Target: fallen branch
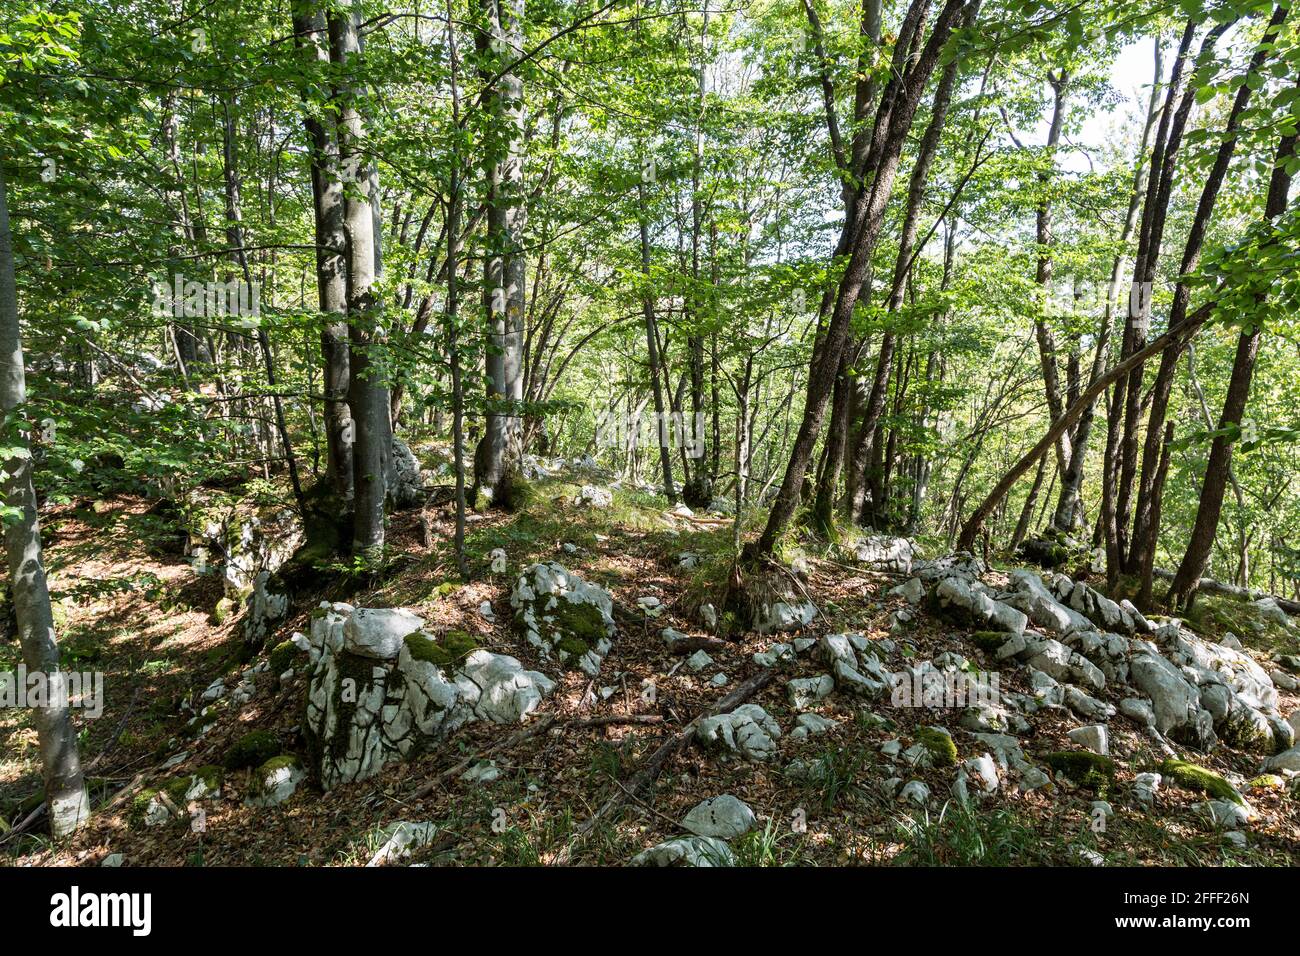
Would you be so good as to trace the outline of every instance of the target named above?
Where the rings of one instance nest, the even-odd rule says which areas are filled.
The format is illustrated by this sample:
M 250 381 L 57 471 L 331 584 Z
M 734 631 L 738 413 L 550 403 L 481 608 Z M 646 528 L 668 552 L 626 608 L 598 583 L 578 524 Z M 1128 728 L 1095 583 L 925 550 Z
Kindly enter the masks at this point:
M 552 865 L 567 865 L 577 846 L 587 838 L 599 822 L 624 804 L 629 795 L 634 796 L 646 788 L 659 774 L 666 763 L 689 745 L 700 722 L 706 717 L 729 712 L 746 701 L 769 683 L 776 674 L 771 669 L 763 672 L 743 682 L 708 709 L 693 719 L 683 729 L 660 746 L 647 760 L 626 787 L 617 781 L 620 790 L 608 799 L 577 829 L 569 842 L 552 861 Z
M 1270 597 L 1283 610 L 1293 616 L 1300 616 L 1300 602 L 1280 597 L 1261 591 L 1232 585 L 1209 578 L 1202 577 L 1199 581 L 1196 589 L 1202 592 L 1220 595 L 1246 601 L 1256 601 Z M 1162 580 L 1173 580 L 1174 572 L 1157 568 L 1152 574 Z

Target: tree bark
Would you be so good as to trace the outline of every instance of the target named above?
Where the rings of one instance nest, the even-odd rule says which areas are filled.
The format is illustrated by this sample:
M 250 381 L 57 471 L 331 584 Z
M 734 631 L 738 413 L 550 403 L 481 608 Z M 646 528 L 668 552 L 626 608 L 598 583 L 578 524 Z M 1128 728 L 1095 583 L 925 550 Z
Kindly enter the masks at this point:
M 1216 535 L 1236 437 L 1228 430 L 1240 425 L 1247 403 L 1262 332 L 1259 324 L 1252 324 L 1239 335 L 1235 358 L 1223 409 L 1207 463 L 1196 516 L 1187 547 L 1165 601 L 1172 607 L 1182 608 L 1187 606 L 1207 565 Z M 1279 145 L 1269 187 L 1265 216 L 1268 221 L 1276 220 L 1287 210 L 1291 179 L 1285 167 L 1296 154 L 1297 135 L 1292 133 L 1283 137 Z M 1260 293 L 1258 300 L 1262 305 L 1266 293 Z
M 347 12 L 330 16 L 331 60 L 345 74 L 339 90 L 339 119 L 340 177 L 345 186 L 344 224 L 347 237 L 347 302 L 351 371 L 348 396 L 354 422 L 353 476 L 354 490 L 353 553 L 372 561 L 382 558 L 385 545 L 384 511 L 391 444 L 388 389 L 372 353 L 381 346 L 379 316 L 381 306 L 372 288 L 376 279 L 374 221 L 370 197 L 371 180 L 365 148 L 365 123 L 360 107 L 360 83 L 350 73 L 356 69 L 361 50 L 356 14 Z
M 17 430 L 10 440 L 18 453 L 4 463 L 4 502 L 18 514 L 4 522 L 5 546 L 10 575 L 14 611 L 24 663 L 30 674 L 45 674 L 50 697 L 40 706 L 32 708 L 40 753 L 45 793 L 52 835 L 62 838 L 81 827 L 89 819 L 90 807 L 80 763 L 77 735 L 66 699 L 67 681 L 59 671 L 59 654 L 45 569 L 33 481 L 33 464 L 26 431 Z M 15 263 L 4 172 L 0 167 L 0 364 L 0 407 L 8 420 L 22 415 L 26 399 L 25 370 L 18 310 Z
M 354 431 L 348 399 L 350 384 L 350 367 L 348 346 L 345 203 L 339 167 L 338 143 L 332 129 L 315 114 L 308 102 L 304 102 L 304 120 L 310 151 L 316 259 L 318 306 L 322 317 L 321 338 L 328 486 L 341 501 L 351 502 L 353 495 L 353 453 Z M 328 31 L 323 13 L 311 7 L 311 0 L 295 0 L 293 18 L 295 40 L 308 69 L 320 69 L 329 62 Z

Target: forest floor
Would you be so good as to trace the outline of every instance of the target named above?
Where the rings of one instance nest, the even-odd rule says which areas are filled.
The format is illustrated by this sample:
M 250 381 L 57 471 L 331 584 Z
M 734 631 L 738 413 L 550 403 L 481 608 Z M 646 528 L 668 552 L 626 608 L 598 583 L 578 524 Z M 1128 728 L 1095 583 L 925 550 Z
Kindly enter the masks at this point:
M 475 580 L 456 582 L 450 508 L 434 511 L 433 546 L 425 549 L 418 511 L 394 514 L 389 538 L 395 560 L 377 582 L 321 576 L 316 592 L 293 594 L 293 609 L 267 647 L 308 628 L 308 613 L 321 600 L 345 600 L 359 607 L 405 606 L 423 617 L 430 632 L 465 629 L 487 650 L 515 655 L 528 667 L 556 674 L 514 630 L 508 597 L 514 573 L 534 560 L 555 560 L 608 589 L 625 609 L 651 594 L 663 603 L 662 617 L 621 629 L 597 679 L 567 672 L 530 721 L 555 718 L 544 734 L 473 722 L 432 753 L 324 794 L 307 785 L 277 808 L 246 807 L 247 770 L 227 774 L 221 799 L 207 803 L 203 825 L 145 826 L 131 816 L 131 796 L 143 786 L 221 760 L 230 744 L 253 728 L 274 730 L 286 751 L 302 752 L 302 674 L 283 685 L 263 674 L 249 704 L 224 709 L 198 740 L 187 738 L 182 700 L 195 697 L 215 678 L 247 668 L 238 616 L 216 625 L 212 612 L 223 591 L 218 575 L 196 576 L 173 530 L 142 498 L 111 497 L 49 508 L 44 528 L 64 666 L 105 673 L 105 710 L 96 720 L 82 720 L 81 747 L 97 808 L 88 830 L 59 845 L 37 831 L 1 840 L 0 859 L 24 865 L 98 865 L 109 853 L 121 853 L 127 865 L 358 865 L 379 846 L 379 829 L 398 820 L 434 822 L 438 836 L 410 859 L 431 864 L 621 864 L 651 845 L 685 832 L 677 822 L 701 799 L 734 793 L 758 814 L 758 827 L 732 844 L 740 863 L 750 865 L 995 865 L 1048 864 L 1295 865 L 1300 862 L 1300 816 L 1293 790 L 1259 788 L 1246 794 L 1259 814 L 1245 847 L 1231 843 L 1205 819 L 1203 795 L 1163 787 L 1152 809 L 1139 808 L 1130 796 L 1132 777 L 1156 758 L 1135 724 L 1115 718 L 1110 748 L 1121 766 L 1104 832 L 1094 832 L 1091 805 L 1100 795 L 1062 780 L 1025 794 L 1008 787 L 967 807 L 950 797 L 952 768 L 911 771 L 935 794 L 927 809 L 906 808 L 879 785 L 892 774 L 880 749 L 888 739 L 911 740 L 917 724 L 955 723 L 956 713 L 874 706 L 835 693 L 813 707 L 839 724 L 827 734 L 794 740 L 785 679 L 812 673 L 805 659 L 788 666 L 753 697 L 784 729 L 775 759 L 755 764 L 688 748 L 669 760 L 650 791 L 633 796 L 624 785 L 663 741 L 761 668 L 750 659 L 774 641 L 748 632 L 711 654 L 716 664 L 695 674 L 659 637 L 664 626 L 703 636 L 696 609 L 723 578 L 732 527 L 675 518 L 648 496 L 620 492 L 613 509 L 578 509 L 569 502 L 576 486 L 549 481 L 536 486 L 531 505 L 512 515 L 470 516 L 467 545 Z M 805 636 L 854 631 L 874 641 L 889 637 L 889 614 L 906 603 L 886 592 L 907 578 L 869 572 L 813 553 L 805 587 L 822 611 Z M 37 742 L 26 711 L 0 710 L 0 823 L 11 827 L 40 801 Z M 923 658 L 951 649 L 992 671 L 994 658 L 953 625 L 921 611 L 905 636 Z M 1070 749 L 1068 713 L 1041 713 L 1023 740 L 1027 754 Z M 422 784 L 477 755 L 494 760 L 501 776 L 490 784 L 466 782 L 450 772 L 425 797 L 413 795 Z M 1223 748 L 1195 759 L 1219 772 L 1255 777 L 1261 758 Z M 824 771 L 813 784 L 783 773 L 794 758 L 818 762 Z M 624 804 L 578 839 L 574 835 L 607 799 L 622 795 Z M 487 554 L 499 546 L 509 555 L 510 574 L 489 573 Z M 0 671 L 18 666 L 17 642 L 0 638 Z M 965 733 L 953 730 L 962 759 L 978 753 Z M 677 560 L 684 551 L 700 556 L 699 567 L 684 571 Z M 1013 671 L 1003 677 L 1003 689 L 1024 690 Z M 479 613 L 483 601 L 492 602 L 495 624 Z M 1281 712 L 1294 711 L 1298 697 L 1288 694 Z M 721 688 L 708 683 L 719 670 L 728 678 Z M 641 693 L 644 681 L 654 682 L 653 700 Z

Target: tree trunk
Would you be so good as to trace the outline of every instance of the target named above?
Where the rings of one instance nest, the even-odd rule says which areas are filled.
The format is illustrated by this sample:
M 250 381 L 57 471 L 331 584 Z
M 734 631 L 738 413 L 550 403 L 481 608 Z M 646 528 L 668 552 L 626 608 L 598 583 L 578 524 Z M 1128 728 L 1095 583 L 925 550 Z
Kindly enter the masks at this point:
M 370 198 L 371 181 L 365 149 L 365 126 L 359 103 L 360 83 L 349 73 L 357 67 L 361 48 L 355 14 L 347 12 L 330 16 L 331 60 L 344 74 L 339 93 L 339 115 L 340 177 L 345 187 L 344 225 L 346 230 L 348 270 L 347 303 L 351 365 L 349 400 L 354 422 L 354 509 L 353 552 L 370 560 L 382 559 L 385 543 L 384 512 L 391 445 L 388 390 L 371 353 L 381 346 L 379 319 L 380 304 L 374 294 L 375 270 L 374 218 Z
M 33 708 L 51 833 L 60 838 L 80 828 L 90 816 L 90 807 L 80 763 L 77 735 L 66 700 L 67 682 L 59 670 L 59 654 L 42 551 L 30 448 L 24 431 L 15 430 L 11 439 L 17 453 L 4 463 L 4 502 L 18 514 L 4 522 L 5 545 L 10 575 L 14 611 L 24 663 L 30 674 L 45 674 L 49 695 L 44 704 Z M 4 171 L 0 167 L 0 363 L 0 405 L 7 419 L 22 416 L 26 399 L 25 370 L 18 311 L 15 264 Z
M 353 453 L 354 431 L 348 399 L 350 372 L 348 344 L 345 203 L 339 167 L 338 142 L 332 130 L 304 104 L 304 119 L 310 151 L 316 257 L 316 274 L 319 310 L 322 315 L 321 338 L 328 486 L 337 498 L 350 503 L 353 496 Z M 329 63 L 328 32 L 323 13 L 310 7 L 310 0 L 295 0 L 293 21 L 296 41 L 308 68 L 321 69 Z
M 500 145 L 488 154 L 488 254 L 485 260 L 484 305 L 488 317 L 487 404 L 485 431 L 475 455 L 475 486 L 487 499 L 509 504 L 508 484 L 520 465 L 522 456 L 520 404 L 523 398 L 523 356 L 526 262 L 522 244 L 526 213 L 522 174 L 525 122 L 522 81 L 513 71 L 498 75 L 489 108 L 500 129 Z M 522 55 L 523 0 L 482 0 L 489 22 L 490 37 L 482 37 L 481 51 L 491 50 L 490 64 L 508 63 Z
M 926 44 L 907 73 L 901 71 L 909 53 L 901 42 L 895 52 L 895 68 L 882 98 L 882 104 L 872 136 L 869 165 L 875 171 L 869 188 L 861 190 L 845 229 L 852 238 L 850 259 L 841 278 L 821 345 L 810 371 L 804 411 L 781 486 L 760 539 L 752 546 L 751 555 L 770 555 L 798 507 L 802 480 L 809 464 L 849 331 L 851 318 L 881 229 L 905 141 L 927 80 L 934 70 L 964 5 L 963 0 L 947 0 Z M 929 0 L 914 0 L 903 22 L 914 29 L 929 7 Z
M 1236 436 L 1227 430 L 1240 426 L 1247 403 L 1262 331 L 1258 325 L 1251 325 L 1240 333 L 1229 385 L 1208 461 L 1192 532 L 1185 552 L 1167 596 L 1167 602 L 1171 607 L 1182 608 L 1187 606 L 1206 567 L 1216 534 Z M 1293 133 L 1281 139 L 1270 182 L 1265 215 L 1270 222 L 1280 217 L 1287 209 L 1291 177 L 1286 170 L 1287 163 L 1295 156 L 1297 136 Z M 1267 293 L 1260 293 L 1258 300 L 1261 305 Z

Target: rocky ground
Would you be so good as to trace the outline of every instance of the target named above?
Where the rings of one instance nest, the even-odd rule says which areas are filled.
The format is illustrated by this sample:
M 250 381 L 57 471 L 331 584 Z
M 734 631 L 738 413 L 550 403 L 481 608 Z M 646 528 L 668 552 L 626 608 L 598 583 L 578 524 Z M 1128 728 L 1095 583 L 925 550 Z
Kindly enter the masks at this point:
M 744 620 L 721 611 L 731 527 L 721 516 L 665 511 L 643 492 L 567 475 L 538 475 L 528 506 L 512 516 L 470 517 L 474 583 L 455 583 L 448 509 L 398 512 L 393 519 L 394 564 L 373 580 L 328 567 L 277 591 L 277 507 L 178 538 L 175 519 L 137 499 L 117 498 L 56 508 L 46 526 L 66 664 L 106 672 L 106 710 L 82 735 L 98 807 L 92 828 L 69 845 L 54 846 L 35 829 L 3 836 L 0 850 L 19 863 L 123 864 L 838 864 L 1295 864 L 1300 857 L 1300 749 L 1296 748 L 1300 632 L 1285 614 L 1266 604 L 1207 599 L 1193 622 L 1149 619 L 1072 577 L 950 556 L 921 557 L 913 541 L 877 538 L 789 555 L 783 583 Z M 35 735 L 19 711 L 0 715 L 0 820 L 18 825 L 39 801 Z M 196 567 L 194 542 L 204 534 L 224 544 Z M 16 643 L 0 642 L 0 668 L 17 666 Z

